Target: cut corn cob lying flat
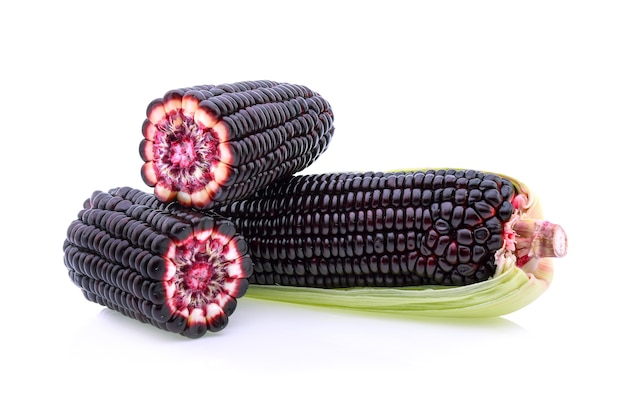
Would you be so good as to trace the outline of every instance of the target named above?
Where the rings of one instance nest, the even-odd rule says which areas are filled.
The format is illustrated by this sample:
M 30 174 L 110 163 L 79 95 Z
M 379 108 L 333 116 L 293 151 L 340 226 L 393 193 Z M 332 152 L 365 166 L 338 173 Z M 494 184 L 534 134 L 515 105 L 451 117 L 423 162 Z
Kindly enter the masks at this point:
M 219 331 L 227 325 L 228 318 L 235 310 L 238 298 L 245 293 L 252 268 L 245 241 L 237 235 L 233 223 L 207 212 L 203 214 L 182 208 L 177 204 L 166 205 L 158 201 L 154 196 L 125 186 L 108 192 L 95 191 L 69 227 L 64 245 L 64 261 L 73 282 L 80 287 L 88 300 L 104 305 L 127 316 L 162 329 L 192 338 L 203 336 L 208 331 Z
M 144 163 L 141 171 L 144 182 L 153 188 L 158 199 L 165 202 L 176 200 L 183 205 L 204 208 L 244 197 L 274 181 L 300 171 L 308 166 L 326 150 L 334 131 L 333 114 L 329 103 L 318 94 L 304 86 L 270 81 L 248 81 L 214 86 L 204 85 L 172 90 L 149 104 L 139 151 Z
M 514 179 L 501 175 L 471 170 L 420 170 L 404 172 L 374 173 L 343 173 L 293 176 L 262 189 L 251 197 L 217 208 L 218 213 L 230 219 L 247 240 L 254 267 L 247 296 L 305 304 L 417 315 L 468 317 L 501 315 L 517 310 L 535 299 L 548 287 L 552 276 L 551 257 L 564 256 L 567 248 L 566 235 L 560 227 L 542 219 L 538 201 L 525 185 Z

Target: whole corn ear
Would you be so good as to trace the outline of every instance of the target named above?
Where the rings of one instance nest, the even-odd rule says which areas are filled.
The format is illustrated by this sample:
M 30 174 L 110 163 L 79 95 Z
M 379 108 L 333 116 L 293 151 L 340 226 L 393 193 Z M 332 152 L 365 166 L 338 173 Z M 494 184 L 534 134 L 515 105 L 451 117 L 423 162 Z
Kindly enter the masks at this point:
M 248 198 L 218 208 L 219 214 L 231 219 L 248 242 L 255 269 L 247 296 L 306 304 L 408 314 L 465 317 L 501 315 L 518 309 L 532 301 L 548 287 L 552 276 L 550 257 L 560 257 L 566 254 L 567 240 L 562 228 L 542 219 L 539 205 L 534 195 L 521 182 L 502 175 L 472 170 L 441 170 L 391 172 L 343 173 L 292 176 L 265 188 Z
M 139 151 L 144 162 L 141 172 L 144 182 L 153 189 L 158 200 L 165 202 L 176 200 L 186 206 L 205 208 L 245 197 L 268 184 L 306 168 L 325 151 L 334 132 L 333 113 L 327 101 L 305 86 L 269 81 L 250 81 L 229 84 L 197 86 L 172 90 L 149 104 Z
M 177 205 L 163 205 L 151 194 L 123 186 L 109 192 L 95 191 L 69 227 L 63 247 L 65 264 L 71 279 L 82 291 L 87 299 L 145 323 L 192 338 L 202 337 L 207 331 L 215 332 L 224 328 L 236 307 L 237 299 L 245 293 L 252 267 L 245 240 L 237 235 L 233 224 L 226 219 L 181 208 Z

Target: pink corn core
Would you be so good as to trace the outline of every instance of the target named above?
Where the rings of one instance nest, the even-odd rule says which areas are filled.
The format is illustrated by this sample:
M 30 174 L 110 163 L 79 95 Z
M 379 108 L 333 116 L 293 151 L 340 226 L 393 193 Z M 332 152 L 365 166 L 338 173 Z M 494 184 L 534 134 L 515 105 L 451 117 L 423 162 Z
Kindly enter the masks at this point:
M 562 227 L 545 220 L 528 218 L 524 218 L 515 222 L 512 228 L 505 230 L 505 245 L 507 249 L 514 252 L 517 258 L 517 265 L 521 267 L 528 263 L 532 258 L 562 257 L 566 255 L 568 246 L 566 234 Z M 513 239 L 513 244 L 509 244 L 509 238 Z M 512 238 L 509 232 L 513 232 Z
M 156 129 L 153 146 L 154 166 L 157 179 L 164 186 L 174 191 L 184 190 L 190 194 L 203 188 L 213 179 L 212 166 L 219 161 L 218 154 L 218 140 L 211 129 L 202 127 L 195 122 L 193 118 L 183 114 L 182 110 L 178 110 L 169 113 L 155 125 Z
M 168 304 L 173 311 L 179 313 L 190 313 L 197 308 L 206 311 L 210 303 L 219 303 L 221 296 L 225 293 L 224 284 L 229 280 L 228 267 L 229 261 L 224 258 L 222 251 L 224 246 L 219 240 L 210 238 L 204 242 L 191 237 L 182 244 L 176 247 L 172 261 L 176 267 L 176 272 L 172 281 L 175 287 Z

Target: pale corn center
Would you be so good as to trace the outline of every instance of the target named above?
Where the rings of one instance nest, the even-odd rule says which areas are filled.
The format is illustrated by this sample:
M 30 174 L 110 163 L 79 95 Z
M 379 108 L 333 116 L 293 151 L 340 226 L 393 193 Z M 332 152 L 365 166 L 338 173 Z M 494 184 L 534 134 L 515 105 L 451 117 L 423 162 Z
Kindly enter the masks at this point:
M 227 265 L 222 253 L 223 247 L 219 241 L 211 239 L 205 241 L 192 237 L 177 247 L 172 260 L 176 267 L 176 272 L 173 280 L 175 288 L 171 304 L 180 311 L 187 309 L 190 313 L 195 308 L 205 309 L 208 305 L 216 300 L 223 291 L 223 286 L 228 276 Z
M 158 179 L 168 188 L 175 191 L 183 189 L 190 192 L 205 187 L 212 179 L 212 166 L 217 158 L 217 149 L 218 141 L 214 136 L 211 129 L 200 127 L 193 118 L 185 115 L 179 110 L 167 115 L 155 125 L 157 130 L 154 140 L 154 161 L 155 169 Z

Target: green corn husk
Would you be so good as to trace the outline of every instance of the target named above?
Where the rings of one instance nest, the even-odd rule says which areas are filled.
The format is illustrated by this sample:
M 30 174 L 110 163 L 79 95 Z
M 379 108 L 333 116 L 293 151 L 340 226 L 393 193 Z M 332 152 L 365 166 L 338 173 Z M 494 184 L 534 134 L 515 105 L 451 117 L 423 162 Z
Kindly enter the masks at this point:
M 299 287 L 260 285 L 250 285 L 245 298 L 252 298 L 324 307 L 413 316 L 438 317 L 492 317 L 511 313 L 529 304 L 542 294 L 549 287 L 552 276 L 552 267 L 547 260 L 542 266 L 541 270 L 532 275 L 514 266 L 510 266 L 486 281 L 466 286 L 452 287 L 353 288 L 341 289 L 322 289 Z
M 551 257 L 533 258 L 521 268 L 516 265 L 516 256 L 508 255 L 497 260 L 497 269 L 493 277 L 485 281 L 469 285 L 456 287 L 432 286 L 387 288 L 385 287 L 360 287 L 329 289 L 271 285 L 250 285 L 245 298 L 268 300 L 334 309 L 352 310 L 413 317 L 435 317 L 468 318 L 493 317 L 508 314 L 523 308 L 541 296 L 550 286 L 553 276 L 553 265 Z M 524 184 L 515 179 L 499 174 L 512 182 L 520 194 L 526 195 L 527 199 L 526 205 L 521 209 L 520 219 L 534 219 L 541 220 L 543 216 L 538 199 Z

